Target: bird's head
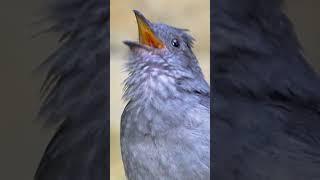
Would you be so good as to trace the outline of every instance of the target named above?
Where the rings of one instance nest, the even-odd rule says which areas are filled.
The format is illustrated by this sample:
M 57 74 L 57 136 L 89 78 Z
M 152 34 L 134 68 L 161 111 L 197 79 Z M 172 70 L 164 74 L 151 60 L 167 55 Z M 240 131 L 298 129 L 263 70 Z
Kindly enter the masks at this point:
M 203 76 L 197 60 L 192 51 L 192 46 L 193 38 L 187 34 L 186 30 L 173 27 L 165 24 L 157 23 L 153 23 L 147 19 L 139 12 L 135 10 L 134 12 L 136 16 L 138 26 L 139 38 L 139 42 L 127 41 L 123 42 L 130 48 L 130 56 L 129 61 L 127 64 L 127 69 L 129 72 L 129 76 L 126 80 L 126 91 L 124 96 L 128 99 L 135 97 L 140 97 L 137 99 L 142 99 L 141 94 L 161 94 L 163 97 L 176 96 L 180 94 L 176 91 L 191 92 L 195 91 L 200 92 L 208 92 L 208 86 Z
M 150 58 L 160 63 L 164 61 L 170 65 L 177 67 L 185 68 L 186 66 L 190 65 L 191 61 L 196 61 L 196 57 L 194 55 L 192 51 L 192 47 L 194 39 L 186 31 L 188 30 L 173 27 L 165 24 L 159 23 L 153 23 L 146 18 L 138 11 L 134 10 L 135 15 L 137 20 L 139 36 L 139 42 L 128 41 L 123 42 L 130 47 L 132 53 L 139 58 L 145 61 L 151 61 Z

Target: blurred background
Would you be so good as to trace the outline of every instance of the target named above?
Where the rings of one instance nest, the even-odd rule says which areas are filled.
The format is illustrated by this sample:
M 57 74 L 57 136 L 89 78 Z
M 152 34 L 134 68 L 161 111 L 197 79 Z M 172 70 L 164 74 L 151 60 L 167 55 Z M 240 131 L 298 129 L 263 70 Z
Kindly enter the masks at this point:
M 111 58 L 110 65 L 111 72 L 110 83 L 110 101 L 111 132 L 110 166 L 111 165 L 110 173 L 111 180 L 120 180 L 125 179 L 121 158 L 120 147 L 120 118 L 125 105 L 121 98 L 122 94 L 122 83 L 127 74 L 123 71 L 124 63 L 126 62 L 129 49 L 121 42 L 125 40 L 138 40 L 138 32 L 135 15 L 132 10 L 136 9 L 143 13 L 145 17 L 153 22 L 159 22 L 171 25 L 177 27 L 189 29 L 191 34 L 196 40 L 194 47 L 194 52 L 198 59 L 207 80 L 209 81 L 210 61 L 210 16 L 210 0 L 201 0 L 197 1 L 191 0 L 163 0 L 159 1 L 141 0 L 136 1 L 128 0 L 111 0 L 110 5 L 110 46 L 111 48 L 110 53 Z
M 0 103 L 0 180 L 31 180 L 44 150 L 53 133 L 52 129 L 41 129 L 41 123 L 34 120 L 39 107 L 39 87 L 43 76 L 32 76 L 32 70 L 50 54 L 57 46 L 57 34 L 48 34 L 34 39 L 30 37 L 42 28 L 31 24 L 45 15 L 41 10 L 48 1 L 44 0 L 31 0 L 27 1 L 15 0 L 1 0 L 0 5 Z M 119 160 L 120 154 L 118 139 L 119 116 L 123 107 L 121 99 L 121 87 L 120 83 L 125 76 L 121 71 L 121 64 L 126 58 L 127 49 L 121 42 L 126 39 L 134 40 L 138 38 L 134 15 L 131 9 L 138 9 L 153 21 L 159 21 L 181 27 L 189 28 L 197 40 L 194 48 L 203 69 L 207 71 L 208 67 L 205 63 L 208 59 L 205 49 L 209 46 L 207 36 L 198 32 L 209 30 L 208 14 L 209 6 L 209 1 L 174 0 L 170 1 L 166 0 L 111 0 L 111 53 L 112 57 L 111 64 L 111 78 L 112 95 L 111 110 L 112 114 L 111 149 L 111 167 L 112 179 L 119 180 L 123 178 L 122 164 Z M 320 13 L 320 1 L 314 0 L 287 0 L 286 10 L 294 25 L 311 64 L 320 71 L 320 52 L 319 48 L 320 36 L 320 25 L 319 21 Z M 184 12 L 193 12 L 187 14 Z
M 48 34 L 35 38 L 31 37 L 42 29 L 34 23 L 47 14 L 41 10 L 47 1 L 39 0 L 22 1 L 18 0 L 2 0 L 0 3 L 0 97 L 0 180 L 32 180 L 37 167 L 43 152 L 53 133 L 53 129 L 48 129 L 42 128 L 42 122 L 35 120 L 39 107 L 40 98 L 39 97 L 39 90 L 40 84 L 43 79 L 41 75 L 32 74 L 32 72 L 57 46 L 57 38 L 56 34 Z

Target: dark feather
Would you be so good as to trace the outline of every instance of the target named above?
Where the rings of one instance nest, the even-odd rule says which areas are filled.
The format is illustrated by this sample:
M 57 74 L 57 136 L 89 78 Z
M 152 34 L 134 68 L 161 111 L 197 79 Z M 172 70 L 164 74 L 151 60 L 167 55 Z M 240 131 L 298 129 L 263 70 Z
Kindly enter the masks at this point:
M 212 11 L 212 39 L 213 69 L 212 78 L 214 83 L 212 87 L 214 126 L 213 130 L 214 144 L 214 175 L 216 179 L 241 180 L 289 180 L 320 179 L 320 112 L 320 81 L 319 77 L 306 61 L 304 55 L 293 28 L 289 20 L 282 10 L 282 2 L 277 0 L 217 0 Z
M 47 68 L 48 72 L 42 88 L 42 93 L 46 96 L 40 110 L 39 116 L 46 119 L 46 124 L 55 125 L 59 125 L 58 130 L 46 149 L 35 176 L 35 180 L 59 180 L 66 179 L 70 180 L 74 179 L 81 180 L 95 180 L 106 179 L 107 175 L 108 151 L 107 146 L 107 142 L 109 138 L 108 127 L 108 91 L 107 87 L 108 81 L 109 54 L 108 37 L 109 17 L 108 2 L 104 0 L 58 0 L 51 1 L 48 7 L 49 19 L 54 23 L 50 28 L 51 32 L 61 33 L 60 41 L 61 45 L 44 63 L 40 65 L 40 69 Z

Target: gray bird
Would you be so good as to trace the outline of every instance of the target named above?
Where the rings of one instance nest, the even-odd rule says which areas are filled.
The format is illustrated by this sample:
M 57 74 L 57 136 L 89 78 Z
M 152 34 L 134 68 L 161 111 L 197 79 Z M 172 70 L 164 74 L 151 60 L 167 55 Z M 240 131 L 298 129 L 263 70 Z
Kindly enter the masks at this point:
M 121 122 L 121 147 L 122 157 L 127 178 L 131 180 L 210 180 L 210 114 L 209 110 L 210 94 L 209 85 L 205 80 L 196 58 L 192 51 L 193 38 L 185 30 L 162 24 L 153 23 L 148 20 L 138 11 L 134 11 L 137 21 L 139 32 L 139 42 L 126 41 L 124 42 L 130 49 L 129 61 L 126 66 L 129 76 L 125 81 L 124 95 L 124 99 L 128 102 L 122 115 Z

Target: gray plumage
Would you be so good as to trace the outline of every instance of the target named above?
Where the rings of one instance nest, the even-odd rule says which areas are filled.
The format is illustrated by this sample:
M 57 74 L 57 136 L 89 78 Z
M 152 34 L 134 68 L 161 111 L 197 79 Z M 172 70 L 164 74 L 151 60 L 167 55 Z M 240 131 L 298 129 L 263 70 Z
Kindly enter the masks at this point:
M 136 42 L 125 42 L 130 48 L 129 60 L 126 66 L 129 75 L 125 82 L 124 95 L 124 99 L 128 102 L 122 115 L 121 122 L 121 147 L 122 157 L 127 178 L 130 180 L 158 180 L 162 179 L 171 180 L 206 180 L 210 179 L 210 139 L 209 86 L 205 80 L 197 61 L 192 51 L 192 46 L 193 38 L 185 32 L 186 30 L 176 28 L 163 24 L 154 24 L 147 20 L 146 21 L 156 36 L 165 44 L 165 48 L 155 48 Z M 172 46 L 172 39 L 178 40 L 179 47 Z M 135 11 L 136 15 L 143 17 L 139 12 Z

